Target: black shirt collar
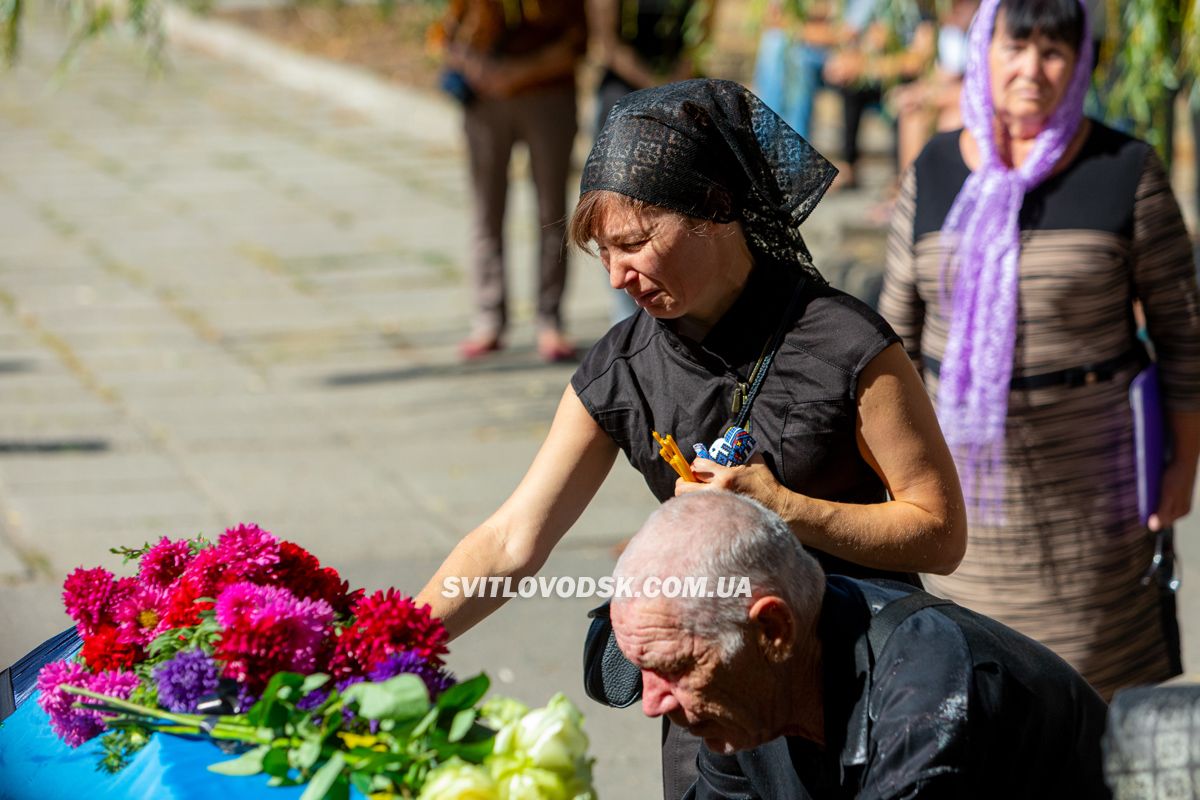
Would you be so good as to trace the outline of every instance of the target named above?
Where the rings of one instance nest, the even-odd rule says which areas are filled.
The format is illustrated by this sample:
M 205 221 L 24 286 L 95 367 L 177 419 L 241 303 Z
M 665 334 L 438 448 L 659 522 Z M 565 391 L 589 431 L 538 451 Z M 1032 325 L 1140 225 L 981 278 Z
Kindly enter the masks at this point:
M 799 271 L 777 263 L 762 263 L 753 268 L 742 291 L 732 305 L 700 342 L 676 334 L 668 320 L 657 320 L 671 346 L 688 358 L 710 369 L 715 368 L 720 372 L 736 371 L 744 377 L 749 368 L 759 357 L 779 326 L 802 276 Z

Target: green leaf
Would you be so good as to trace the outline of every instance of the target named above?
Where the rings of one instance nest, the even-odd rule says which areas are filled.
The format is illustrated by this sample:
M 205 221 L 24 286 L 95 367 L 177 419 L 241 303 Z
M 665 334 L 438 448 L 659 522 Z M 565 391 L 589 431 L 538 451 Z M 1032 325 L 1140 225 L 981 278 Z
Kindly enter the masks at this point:
M 410 674 L 401 674 L 382 683 L 359 683 L 348 687 L 344 694 L 347 699 L 357 701 L 360 715 L 371 720 L 375 720 L 387 718 L 399 720 L 414 719 L 422 716 L 428 711 L 430 702 L 424 682 L 418 676 Z
M 350 774 L 350 779 L 352 786 L 365 796 L 371 795 L 373 783 L 372 777 L 362 772 L 357 771 Z
M 423 735 L 438 718 L 440 713 L 439 709 L 435 707 L 430 710 L 412 729 L 408 734 L 408 738 L 415 738 Z
M 485 695 L 490 685 L 490 680 L 485 673 L 480 673 L 478 676 L 452 686 L 440 695 L 437 701 L 437 707 L 441 709 L 451 709 L 460 710 L 472 707 Z
M 290 672 L 279 672 L 274 675 L 268 683 L 263 695 L 264 699 L 269 698 L 274 698 L 280 696 L 280 692 L 285 689 L 289 689 L 293 691 L 303 685 L 305 681 L 305 676 Z
M 440 735 L 441 732 L 435 729 L 433 748 L 443 759 L 455 754 L 466 761 L 473 763 L 482 763 L 485 758 L 492 753 L 494 743 L 495 733 L 492 729 L 476 723 L 470 729 L 459 741 L 453 742 Z
M 247 776 L 259 774 L 263 769 L 263 760 L 270 748 L 264 745 L 247 752 L 235 759 L 214 764 L 207 766 L 208 770 L 218 774 L 233 776 Z
M 320 757 L 322 750 L 322 745 L 320 739 L 306 739 L 291 751 L 291 764 L 306 773 L 310 770 Z
M 471 729 L 477 716 L 477 711 L 473 708 L 467 708 L 456 713 L 451 724 L 448 736 L 449 742 L 459 742 Z
M 376 774 L 371 777 L 368 787 L 369 791 L 360 790 L 365 794 L 369 794 L 379 792 L 394 792 L 396 784 L 392 778 L 383 774 Z
M 321 800 L 332 795 L 332 791 L 345 766 L 345 761 L 341 752 L 335 751 L 329 760 L 315 773 L 301 796 L 300 800 Z
M 290 768 L 289 757 L 289 749 L 285 746 L 276 746 L 269 750 L 262 760 L 262 769 L 269 775 L 279 777 L 287 777 Z
M 328 683 L 330 679 L 328 675 L 321 673 L 315 673 L 305 677 L 300 687 L 301 696 L 304 696 L 322 687 Z

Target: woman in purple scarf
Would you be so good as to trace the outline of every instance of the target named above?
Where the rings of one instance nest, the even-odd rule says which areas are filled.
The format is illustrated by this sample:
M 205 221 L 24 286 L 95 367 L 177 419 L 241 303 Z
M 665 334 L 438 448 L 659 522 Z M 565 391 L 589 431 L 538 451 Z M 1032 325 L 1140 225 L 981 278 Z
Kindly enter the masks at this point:
M 967 555 L 955 575 L 927 578 L 929 588 L 1047 643 L 1082 672 L 1106 698 L 1121 686 L 1161 680 L 1180 671 L 1173 604 L 1154 580 L 1143 580 L 1154 558 L 1155 533 L 1189 512 L 1200 444 L 1200 302 L 1187 234 L 1163 167 L 1151 147 L 1082 116 L 1093 56 L 1084 6 L 1077 0 L 985 0 L 973 25 L 962 102 L 965 129 L 934 137 L 907 175 L 889 242 L 888 267 L 880 308 L 923 371 L 958 467 L 969 506 L 970 528 Z M 1138 514 L 1132 420 L 1126 389 L 1147 358 L 1138 340 L 1135 305 L 1141 305 L 1159 365 L 1167 424 L 1175 442 L 1155 515 L 1144 525 Z

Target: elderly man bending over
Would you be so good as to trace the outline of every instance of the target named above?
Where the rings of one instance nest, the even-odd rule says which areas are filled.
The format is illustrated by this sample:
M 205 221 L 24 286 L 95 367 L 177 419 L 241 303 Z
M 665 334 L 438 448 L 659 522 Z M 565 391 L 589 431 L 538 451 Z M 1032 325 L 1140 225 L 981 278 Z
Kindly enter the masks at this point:
M 654 513 L 625 550 L 614 572 L 643 596 L 613 599 L 612 620 L 620 650 L 643 671 L 645 714 L 666 717 L 704 740 L 693 798 L 1106 798 L 1099 750 L 1107 706 L 1076 672 L 1045 647 L 992 620 L 903 585 L 824 575 L 783 520 L 759 504 L 731 493 L 711 491 L 675 497 Z M 663 597 L 687 576 L 705 576 L 709 592 L 733 597 Z

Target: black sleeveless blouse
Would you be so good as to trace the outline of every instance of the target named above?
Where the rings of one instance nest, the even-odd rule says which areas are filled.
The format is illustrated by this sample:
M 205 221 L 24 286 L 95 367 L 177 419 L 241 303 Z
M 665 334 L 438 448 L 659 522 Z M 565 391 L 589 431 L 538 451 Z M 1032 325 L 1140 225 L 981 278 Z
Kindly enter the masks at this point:
M 899 340 L 888 324 L 865 304 L 833 288 L 800 281 L 799 273 L 771 264 L 755 268 L 737 301 L 700 343 L 676 335 L 668 325 L 641 311 L 613 328 L 587 354 L 572 379 L 572 387 L 590 414 L 618 445 L 661 503 L 674 495 L 675 473 L 659 456 L 651 431 L 673 435 L 690 461 L 692 443 L 710 444 L 721 436 L 733 417 L 732 402 L 738 382 L 744 381 L 780 325 L 796 291 L 802 293 L 788 323 L 788 330 L 750 413 L 750 429 L 769 468 L 787 488 L 818 499 L 867 505 L 888 499 L 883 482 L 861 456 L 857 443 L 857 382 L 862 369 L 885 348 Z M 913 582 L 912 576 L 866 568 L 811 549 L 826 571 L 858 577 L 883 577 Z

